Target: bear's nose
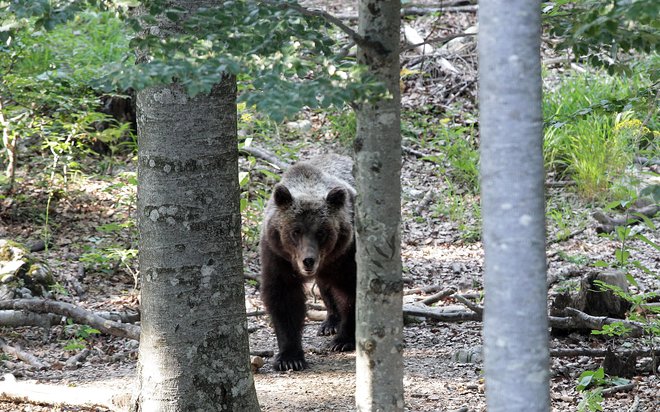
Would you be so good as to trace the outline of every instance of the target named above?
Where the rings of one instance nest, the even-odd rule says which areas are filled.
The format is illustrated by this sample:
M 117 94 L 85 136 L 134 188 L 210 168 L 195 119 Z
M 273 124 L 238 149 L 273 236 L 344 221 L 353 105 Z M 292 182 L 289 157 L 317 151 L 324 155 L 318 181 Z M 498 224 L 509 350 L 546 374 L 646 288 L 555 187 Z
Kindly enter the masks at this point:
M 306 270 L 312 270 L 315 262 L 314 258 L 309 257 L 304 259 L 303 260 L 303 264 Z

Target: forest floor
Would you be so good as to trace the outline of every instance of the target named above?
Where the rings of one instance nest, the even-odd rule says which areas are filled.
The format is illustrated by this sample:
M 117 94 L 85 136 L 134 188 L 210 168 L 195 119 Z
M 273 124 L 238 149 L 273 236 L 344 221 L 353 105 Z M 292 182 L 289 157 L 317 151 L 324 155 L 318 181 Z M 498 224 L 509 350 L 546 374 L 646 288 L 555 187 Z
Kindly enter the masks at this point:
M 105 335 L 86 336 L 84 344 L 90 351 L 85 360 L 69 366 L 66 361 L 81 350 L 64 349 L 79 334 L 73 325 L 61 325 L 45 329 L 36 327 L 0 328 L 0 335 L 6 342 L 38 358 L 47 368 L 36 368 L 11 356 L 0 357 L 0 374 L 6 377 L 0 383 L 0 411 L 71 411 L 110 410 L 103 407 L 74 406 L 75 395 L 102 404 L 112 397 L 116 406 L 134 386 L 138 348 L 137 341 Z M 451 289 L 480 303 L 483 291 L 483 250 L 478 238 L 479 223 L 474 215 L 467 213 L 463 219 L 452 218 L 442 209 L 468 207 L 457 203 L 457 189 L 448 182 L 446 165 L 422 159 L 408 151 L 404 154 L 402 174 L 402 254 L 406 293 L 403 303 L 414 304 L 440 290 Z M 123 172 L 133 171 L 134 162 L 115 166 L 111 177 L 88 176 L 70 180 L 66 192 L 50 201 L 48 226 L 53 240 L 49 250 L 35 254 L 49 265 L 59 283 L 68 288 L 70 278 L 79 279 L 81 289 L 59 297 L 93 311 L 118 311 L 136 308 L 138 299 L 131 270 L 118 265 L 107 270 L 80 270 L 90 265 L 80 259 L 91 243 L 101 245 L 109 236 L 98 231 L 103 225 L 120 224 L 133 217 L 134 185 L 116 185 Z M 486 411 L 481 352 L 481 321 L 444 322 L 418 317 L 407 317 L 404 332 L 405 395 L 406 411 Z M 319 321 L 307 321 L 303 343 L 310 368 L 301 372 L 275 372 L 268 360 L 254 375 L 262 411 L 354 411 L 355 353 L 333 353 L 324 348 L 329 338 L 316 336 Z M 569 187 L 547 188 L 549 210 L 558 204 L 571 205 L 573 219 L 548 220 L 548 278 L 559 279 L 550 287 L 549 302 L 563 289 L 575 286 L 597 260 L 611 261 L 620 243 L 595 233 L 596 222 L 588 216 L 595 210 L 586 209 Z M 474 43 L 467 43 L 460 52 L 446 57 L 449 66 L 410 50 L 403 57 L 403 66 L 426 73 L 422 76 L 411 76 L 403 82 L 403 110 L 437 105 L 439 119 L 461 104 L 451 115 L 452 121 L 468 125 L 475 121 L 475 98 Z M 13 198 L 0 199 L 0 238 L 26 243 L 40 239 L 46 226 L 41 218 L 48 200 L 48 188 L 29 171 L 36 166 L 34 161 L 20 165 L 19 185 Z M 647 366 L 649 358 L 638 358 L 638 372 L 631 379 L 634 387 L 606 396 L 601 405 L 605 411 L 651 412 L 660 410 L 660 380 L 656 365 Z M 604 358 L 591 356 L 553 357 L 551 361 L 551 396 L 553 412 L 575 411 L 582 396 L 575 388 L 580 373 L 598 368 Z M 283 147 L 296 146 L 300 158 L 326 151 L 349 153 L 349 149 L 324 134 L 328 120 L 322 113 L 304 113 L 301 118 L 311 121 L 311 128 L 297 133 L 296 140 L 271 141 L 266 149 L 285 157 Z M 475 22 L 474 11 L 447 12 L 440 20 L 430 14 L 408 21 L 424 37 L 461 33 Z M 633 293 L 659 292 L 660 257 L 654 248 L 635 239 L 628 246 L 633 254 L 650 272 L 632 268 L 631 273 L 637 281 Z M 551 337 L 550 348 L 593 349 L 645 347 L 649 342 L 639 338 L 614 339 L 574 332 Z M 275 336 L 266 316 L 250 316 L 249 321 L 251 351 L 276 351 Z M 12 376 L 34 393 L 60 394 L 64 399 L 58 406 L 26 400 L 8 400 L 1 395 Z M 247 275 L 260 273 L 254 238 L 247 239 L 244 256 Z M 246 284 L 247 312 L 264 310 L 257 287 L 249 280 Z M 433 310 L 470 311 L 450 295 L 434 304 Z M 125 232 L 112 233 L 114 244 L 132 245 L 136 240 Z M 358 14 L 352 5 L 337 2 L 329 10 Z M 405 145 L 430 155 L 443 155 L 409 140 Z M 659 233 L 640 225 L 638 230 L 657 243 L 660 239 Z M 244 221 L 253 237 L 259 226 L 248 217 Z M 575 234 L 564 241 L 554 241 L 562 232 Z M 254 164 L 241 159 L 242 170 L 254 169 Z M 271 168 L 270 164 L 257 159 L 258 167 Z M 436 287 L 428 294 L 414 289 Z

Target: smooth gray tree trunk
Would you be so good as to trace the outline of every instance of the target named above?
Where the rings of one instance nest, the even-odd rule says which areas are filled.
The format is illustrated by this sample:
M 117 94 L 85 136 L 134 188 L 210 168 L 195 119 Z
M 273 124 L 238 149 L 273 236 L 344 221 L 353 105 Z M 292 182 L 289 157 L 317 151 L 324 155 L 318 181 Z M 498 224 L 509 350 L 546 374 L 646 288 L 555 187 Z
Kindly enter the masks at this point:
M 142 325 L 139 356 L 139 393 L 136 411 L 218 411 L 223 410 L 258 411 L 259 407 L 250 368 L 242 266 L 236 128 L 236 85 L 234 77 L 226 77 L 216 86 L 212 93 L 191 98 L 177 85 L 149 88 L 138 93 L 138 207 Z
M 479 12 L 479 81 L 483 239 L 485 254 L 485 291 L 484 340 L 486 397 L 488 412 L 549 411 L 549 367 L 544 208 L 544 175 L 542 149 L 542 114 L 541 110 L 540 25 L 541 2 L 521 0 L 481 0 Z
M 239 200 L 236 98 L 236 81 L 233 76 L 219 78 L 211 93 L 192 98 L 177 84 L 145 89 L 137 93 L 138 153 L 138 192 L 139 262 L 141 278 L 141 315 L 142 322 L 138 369 L 138 383 L 133 411 L 260 411 L 250 367 L 246 311 L 245 312 Z M 169 4 L 193 11 L 196 7 L 221 3 L 217 1 L 173 1 Z M 177 30 L 170 21 L 158 20 L 160 32 L 166 35 Z
M 400 249 L 400 200 L 401 138 L 400 131 L 399 52 L 400 1 L 387 1 L 361 0 L 359 4 L 359 34 L 374 42 L 380 43 L 383 48 L 358 50 L 359 62 L 367 66 L 370 73 L 385 84 L 391 95 L 389 99 L 362 105 L 357 110 L 357 135 L 355 143 L 357 196 L 356 213 L 357 268 L 358 272 L 356 314 L 356 403 L 358 411 L 403 411 L 404 405 L 403 393 L 402 284 Z

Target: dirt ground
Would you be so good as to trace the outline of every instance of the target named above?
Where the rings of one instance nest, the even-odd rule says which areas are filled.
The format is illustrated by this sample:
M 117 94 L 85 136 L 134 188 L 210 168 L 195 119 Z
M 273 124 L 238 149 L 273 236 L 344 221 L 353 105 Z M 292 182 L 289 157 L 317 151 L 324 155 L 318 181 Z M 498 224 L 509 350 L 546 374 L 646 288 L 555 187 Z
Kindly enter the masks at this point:
M 406 290 L 428 286 L 454 287 L 460 294 L 479 297 L 483 290 L 483 251 L 480 242 L 468 242 L 456 222 L 437 212 L 433 205 L 443 204 L 447 182 L 443 166 L 420 159 L 409 152 L 404 155 L 402 175 L 403 189 L 402 255 Z M 405 398 L 407 411 L 485 412 L 484 385 L 482 373 L 480 322 L 440 322 L 419 318 L 407 318 L 405 330 Z M 45 329 L 30 327 L 0 329 L 0 336 L 12 345 L 18 345 L 50 367 L 36 369 L 12 357 L 0 358 L 0 374 L 5 376 L 0 388 L 12 379 L 69 396 L 66 388 L 74 388 L 70 395 L 92 400 L 106 400 L 117 394 L 129 393 L 134 384 L 138 346 L 135 341 L 104 335 L 89 337 L 90 354 L 84 361 L 70 368 L 65 363 L 73 353 L 64 349 L 69 337 L 65 325 Z M 269 359 L 254 375 L 259 400 L 263 411 L 354 411 L 355 359 L 354 353 L 333 353 L 323 348 L 328 338 L 315 336 L 319 321 L 307 321 L 303 343 L 310 369 L 300 372 L 277 372 L 270 366 Z M 107 189 L 114 183 L 102 180 L 71 181 L 69 194 L 52 204 L 53 246 L 38 256 L 47 261 L 62 284 L 67 285 L 66 278 L 79 274 L 81 244 L 94 241 L 99 225 L 119 221 L 132 213 L 131 206 L 117 201 L 119 190 L 130 196 L 131 187 Z M 453 122 L 473 123 L 475 94 L 474 47 L 468 46 L 464 51 L 447 60 L 463 74 L 457 74 L 433 61 L 426 61 L 424 69 L 433 75 L 412 77 L 404 81 L 403 108 L 435 104 L 443 108 L 448 101 L 462 104 L 463 112 L 453 115 Z M 579 278 L 584 267 L 566 260 L 562 256 L 587 256 L 590 262 L 612 257 L 618 244 L 595 233 L 595 220 L 581 218 L 591 211 L 576 208 L 572 231 L 586 224 L 586 230 L 567 240 L 552 244 L 548 251 L 548 276 L 570 273 L 568 281 Z M 133 276 L 120 268 L 109 273 L 90 273 L 80 279 L 84 293 L 68 295 L 70 301 L 92 310 L 121 310 L 135 307 L 137 301 Z M 29 171 L 19 169 L 21 201 L 0 200 L 0 237 L 23 242 L 39 239 L 42 227 L 34 224 L 30 210 L 38 210 L 45 206 L 46 190 L 29 178 Z M 551 359 L 551 395 L 553 412 L 576 411 L 580 396 L 574 387 L 581 371 L 597 369 L 603 358 L 579 356 Z M 635 385 L 632 389 L 605 397 L 602 405 L 606 412 L 648 412 L 660 410 L 660 378 L 650 370 L 631 378 Z M 424 36 L 437 36 L 461 32 L 474 24 L 474 12 L 447 12 L 441 25 L 428 15 L 408 22 Z M 645 293 L 660 290 L 660 255 L 651 247 L 640 241 L 630 245 L 637 259 L 652 271 L 632 271 L 639 284 L 635 291 Z M 275 336 L 266 316 L 251 316 L 249 320 L 251 351 L 276 350 Z M 619 347 L 622 342 L 572 332 L 566 336 L 551 338 L 551 348 L 597 348 Z M 314 127 L 303 135 L 303 156 L 328 150 L 347 152 L 344 148 L 315 134 L 323 120 L 319 115 L 307 113 Z M 103 408 L 2 401 L 0 396 L 0 411 L 72 411 L 107 410 Z M 263 310 L 258 290 L 249 282 L 246 287 L 247 311 Z M 246 273 L 256 274 L 260 271 L 255 247 L 245 249 Z M 548 188 L 548 197 L 576 204 L 569 188 Z M 329 2 L 329 11 L 356 12 L 351 2 Z M 436 308 L 467 310 L 451 297 L 437 302 Z M 410 50 L 404 57 L 403 67 L 418 67 L 421 56 Z M 430 294 L 409 292 L 404 298 L 405 303 L 418 302 Z M 548 220 L 548 239 L 554 239 L 561 228 Z M 658 232 L 639 227 L 647 237 L 658 243 Z M 626 346 L 643 347 L 642 339 L 626 339 Z M 550 299 L 557 293 L 558 282 L 550 291 Z M 639 358 L 639 365 L 649 360 Z M 129 244 L 132 239 L 119 239 Z M 133 168 L 128 162 L 125 171 Z

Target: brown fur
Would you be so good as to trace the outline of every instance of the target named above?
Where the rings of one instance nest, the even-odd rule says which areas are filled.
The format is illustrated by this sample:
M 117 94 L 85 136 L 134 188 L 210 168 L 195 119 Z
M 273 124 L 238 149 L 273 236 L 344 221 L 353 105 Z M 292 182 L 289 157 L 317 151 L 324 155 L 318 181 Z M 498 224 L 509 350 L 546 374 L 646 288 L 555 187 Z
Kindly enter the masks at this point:
M 348 158 L 336 155 L 326 155 L 293 165 L 283 176 L 281 182 L 276 185 L 266 208 L 260 244 L 262 269 L 262 297 L 271 316 L 278 340 L 279 352 L 275 360 L 275 367 L 280 370 L 292 369 L 299 370 L 306 368 L 301 340 L 305 311 L 304 281 L 315 279 L 329 314 L 318 333 L 325 335 L 337 333 L 331 344 L 331 349 L 341 351 L 354 349 L 356 267 L 353 222 L 353 207 L 355 195 L 351 173 L 352 161 Z

